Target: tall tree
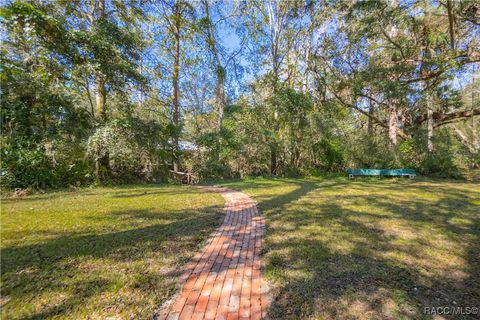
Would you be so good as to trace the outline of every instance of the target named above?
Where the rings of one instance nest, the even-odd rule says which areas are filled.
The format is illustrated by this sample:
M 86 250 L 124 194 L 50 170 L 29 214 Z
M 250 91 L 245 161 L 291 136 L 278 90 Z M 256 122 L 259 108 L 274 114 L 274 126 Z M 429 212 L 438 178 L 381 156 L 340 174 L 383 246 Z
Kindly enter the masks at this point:
M 193 37 L 195 29 L 195 21 L 194 11 L 192 5 L 184 0 L 179 0 L 169 1 L 165 0 L 154 3 L 153 8 L 157 15 L 156 22 L 160 24 L 156 34 L 157 39 L 155 43 L 160 47 L 155 54 L 166 55 L 159 60 L 159 67 L 163 69 L 170 75 L 169 79 L 170 83 L 170 92 L 167 98 L 171 107 L 172 141 L 172 167 L 173 171 L 178 171 L 180 167 L 180 153 L 179 142 L 181 130 L 181 107 L 182 103 L 181 86 L 181 80 L 187 66 L 189 59 L 187 49 L 190 51 L 191 47 L 187 47 L 187 40 Z
M 395 93 L 391 93 L 389 99 L 389 107 L 388 111 L 389 115 L 388 121 L 389 131 L 389 140 L 392 146 L 395 146 L 397 143 L 397 138 L 398 116 L 398 107 L 399 101 Z M 398 31 L 395 20 L 392 18 L 392 24 L 389 29 L 387 37 L 393 41 L 397 41 L 397 35 Z M 392 11 L 394 12 L 398 7 L 398 0 L 391 0 Z M 391 74 L 389 80 L 393 82 L 399 80 L 395 76 Z M 392 53 L 390 67 L 395 64 L 395 59 Z
M 174 51 L 174 56 L 172 78 L 172 120 L 175 127 L 175 134 L 173 138 L 174 149 L 173 158 L 173 170 L 178 172 L 179 162 L 178 158 L 179 148 L 179 138 L 178 134 L 179 128 L 180 108 L 179 91 L 180 63 L 180 37 L 182 25 L 182 5 L 181 0 L 176 0 L 174 6 L 171 26 L 174 39 L 173 49 Z
M 276 176 L 278 166 L 280 147 L 278 139 L 280 124 L 280 107 L 277 101 L 277 97 L 281 84 L 282 66 L 284 66 L 285 60 L 298 40 L 295 35 L 299 32 L 295 23 L 297 10 L 302 3 L 294 1 L 288 2 L 280 2 L 269 0 L 267 1 L 260 1 L 255 3 L 255 7 L 261 15 L 261 21 L 265 22 L 262 32 L 265 33 L 266 46 L 268 51 L 267 61 L 270 61 L 270 69 L 269 76 L 272 95 L 271 103 L 272 107 L 272 117 L 270 120 L 272 124 L 272 132 L 269 139 L 270 155 L 270 173 Z M 252 17 L 256 20 L 256 14 Z
M 214 130 L 218 132 L 220 129 L 223 117 L 226 102 L 225 91 L 225 82 L 226 70 L 221 61 L 218 47 L 219 45 L 216 37 L 215 26 L 210 14 L 210 5 L 208 0 L 202 0 L 205 17 L 204 20 L 205 24 L 204 28 L 206 31 L 206 43 L 213 57 L 213 65 L 215 76 L 214 102 L 216 117 L 215 127 Z
M 429 29 L 430 28 L 431 20 L 430 22 L 431 16 L 430 9 L 428 1 L 425 1 L 424 9 L 423 26 L 423 47 L 421 69 L 421 76 L 425 79 L 423 83 L 423 92 L 424 96 L 427 122 L 427 149 L 430 158 L 433 152 L 433 135 L 434 125 L 432 105 L 432 97 L 430 85 L 430 82 L 427 77 L 428 73 L 428 69 L 431 68 L 431 64 L 429 60 L 433 58 L 433 49 L 431 48 L 430 41 L 432 35 Z
M 453 75 L 459 72 L 467 65 L 479 61 L 479 55 L 471 49 L 478 44 L 478 39 L 470 36 L 475 24 L 466 19 L 457 19 L 456 29 L 457 41 L 462 43 L 462 49 L 451 50 L 451 46 L 443 40 L 450 38 L 447 10 L 442 4 L 436 3 L 435 9 L 430 2 L 430 10 L 435 10 L 436 19 L 430 19 L 427 35 L 422 27 L 423 16 L 426 0 L 418 3 L 397 5 L 378 5 L 372 2 L 363 2 L 355 4 L 345 3 L 345 24 L 339 26 L 339 32 L 345 32 L 346 42 L 336 42 L 337 47 L 326 63 L 331 71 L 338 78 L 336 82 L 344 89 L 350 88 L 351 95 L 346 99 L 340 95 L 340 87 L 329 87 L 340 103 L 369 117 L 374 122 L 387 129 L 387 135 L 393 146 L 398 136 L 404 139 L 410 137 L 420 125 L 430 122 L 430 128 L 443 125 L 450 121 L 462 120 L 468 115 L 480 114 L 480 110 L 443 110 L 431 108 L 431 112 L 420 113 L 416 106 L 418 99 L 423 99 L 422 83 L 429 83 L 427 92 L 432 92 L 452 79 Z M 361 106 L 365 99 L 371 100 L 378 104 L 379 110 L 385 110 L 383 114 L 370 114 Z M 341 50 L 351 52 L 342 60 L 333 61 L 335 55 L 342 54 Z M 425 37 L 429 37 L 430 57 L 425 55 Z M 398 124 L 398 113 L 402 115 L 401 128 Z M 367 91 L 380 93 L 376 96 L 371 96 Z M 433 103 L 432 99 L 428 99 L 429 103 Z M 435 123 L 432 127 L 432 118 Z

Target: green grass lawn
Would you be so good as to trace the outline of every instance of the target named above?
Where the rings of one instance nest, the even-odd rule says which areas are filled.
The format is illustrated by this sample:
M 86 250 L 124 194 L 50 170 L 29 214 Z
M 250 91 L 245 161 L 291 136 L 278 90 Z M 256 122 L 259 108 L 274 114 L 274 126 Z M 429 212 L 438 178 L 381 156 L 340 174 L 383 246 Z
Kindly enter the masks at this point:
M 359 178 L 352 180 L 332 177 L 323 179 L 257 179 L 221 183 L 254 196 L 267 220 L 267 234 L 265 251 L 266 273 L 275 298 L 270 314 L 272 319 L 423 319 L 424 306 L 479 306 L 480 295 L 480 185 L 475 183 L 437 180 L 379 179 Z M 157 308 L 175 292 L 180 267 L 202 246 L 202 242 L 221 220 L 223 201 L 220 195 L 185 186 L 131 186 L 41 194 L 19 199 L 2 199 L 1 226 L 1 259 L 2 265 L 1 294 L 1 319 L 89 318 L 136 319 L 151 318 Z
M 480 306 L 480 185 L 476 183 L 434 180 L 382 179 L 357 178 L 351 182 L 345 178 L 299 180 L 289 179 L 260 179 L 222 183 L 227 186 L 242 190 L 255 197 L 263 214 L 267 216 L 267 233 L 265 253 L 266 271 L 275 299 L 270 314 L 272 319 L 410 319 L 432 318 L 423 315 L 424 306 Z M 462 319 L 461 315 L 449 318 Z
M 185 186 L 133 186 L 128 187 L 87 189 L 75 192 L 61 192 L 30 196 L 19 199 L 2 199 L 1 226 L 1 319 L 38 319 L 57 318 L 80 319 L 143 319 L 151 319 L 156 309 L 174 293 L 180 266 L 194 255 L 208 235 L 221 222 L 223 201 L 220 195 Z

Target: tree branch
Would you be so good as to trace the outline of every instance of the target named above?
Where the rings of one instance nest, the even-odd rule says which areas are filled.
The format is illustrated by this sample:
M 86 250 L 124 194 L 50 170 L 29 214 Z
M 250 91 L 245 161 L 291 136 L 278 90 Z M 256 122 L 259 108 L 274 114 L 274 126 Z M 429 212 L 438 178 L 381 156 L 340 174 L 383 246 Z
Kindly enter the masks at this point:
M 464 111 L 460 111 L 449 113 L 442 113 L 437 111 L 433 113 L 433 118 L 436 123 L 436 127 L 437 127 L 453 122 L 468 118 L 474 116 L 480 115 L 480 109 L 473 109 L 475 110 Z M 414 122 L 415 126 L 421 124 L 427 120 L 426 115 L 420 115 Z
M 387 124 L 368 112 L 353 104 L 346 102 L 334 91 L 329 88 L 330 92 L 334 95 L 337 100 L 345 106 L 355 110 L 370 118 L 372 120 L 379 125 L 384 128 L 388 128 Z M 406 139 L 410 138 L 410 135 L 406 134 L 402 129 L 398 128 L 397 129 L 397 134 L 404 139 Z M 328 87 L 325 82 L 326 87 Z

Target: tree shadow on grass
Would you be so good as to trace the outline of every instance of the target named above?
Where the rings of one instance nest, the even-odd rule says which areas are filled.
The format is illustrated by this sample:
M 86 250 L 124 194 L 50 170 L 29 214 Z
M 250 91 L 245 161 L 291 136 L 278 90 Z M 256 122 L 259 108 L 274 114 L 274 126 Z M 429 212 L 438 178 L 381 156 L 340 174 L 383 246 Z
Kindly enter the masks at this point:
M 108 187 L 92 189 L 58 190 L 42 194 L 38 193 L 25 197 L 18 198 L 12 197 L 6 197 L 2 198 L 2 202 L 7 203 L 15 202 L 19 201 L 26 202 L 55 199 L 60 196 L 65 197 L 90 196 L 103 196 L 108 195 L 114 198 L 131 198 L 145 196 L 176 194 L 197 194 L 202 191 L 199 189 L 192 188 L 189 186 L 167 185 L 157 184 L 146 184 L 144 185 L 123 185 L 106 188 Z M 131 192 L 132 189 L 138 191 L 134 193 Z
M 1 260 L 2 264 L 2 295 L 18 301 L 37 295 L 68 291 L 71 295 L 57 304 L 49 304 L 33 312 L 17 317 L 23 319 L 43 319 L 57 315 L 68 316 L 72 310 L 82 306 L 87 299 L 99 295 L 117 280 L 105 275 L 97 275 L 79 267 L 82 262 L 98 259 L 105 261 L 97 266 L 92 266 L 92 271 L 110 261 L 112 265 L 125 263 L 132 268 L 139 263 L 148 266 L 146 259 L 159 253 L 174 264 L 157 261 L 171 268 L 188 260 L 196 251 L 201 242 L 221 221 L 221 206 L 211 206 L 193 210 L 174 213 L 156 212 L 154 210 L 118 211 L 108 214 L 113 220 L 119 218 L 131 222 L 134 228 L 118 231 L 114 230 L 99 234 L 67 234 L 39 243 L 21 246 L 14 246 L 2 248 Z M 172 290 L 171 284 L 172 280 L 167 281 L 160 276 L 150 280 L 152 275 L 144 271 L 129 270 L 130 275 L 138 273 L 138 283 L 134 289 L 137 291 L 146 290 L 145 295 L 156 291 Z M 136 220 L 146 220 L 147 225 L 135 227 Z M 8 300 L 2 309 L 8 309 Z M 172 294 L 163 292 L 163 296 Z
M 175 189 L 173 186 L 157 186 L 156 190 L 149 190 L 155 187 L 146 188 L 140 187 L 140 192 L 134 193 L 127 192 L 126 194 L 123 190 L 116 190 L 113 192 L 109 192 L 112 198 L 133 198 L 138 197 L 158 195 L 179 194 L 198 194 L 207 191 L 197 188 L 193 188 L 190 186 L 181 186 L 175 185 Z
M 294 187 L 295 189 L 287 193 L 272 192 L 272 194 L 263 194 L 255 196 L 260 210 L 268 210 L 268 214 L 271 215 L 273 210 L 273 212 L 280 212 L 291 203 L 301 198 L 310 192 L 320 187 L 334 187 L 347 185 L 349 181 L 337 179 L 332 181 L 325 181 L 306 179 L 292 179 L 276 178 L 267 180 L 259 179 L 243 182 L 242 181 L 226 184 L 227 187 L 238 190 L 257 189 L 265 189 L 288 186 Z
M 416 319 L 429 318 L 424 314 L 424 306 L 477 306 L 480 299 L 479 226 L 480 220 L 474 206 L 469 205 L 464 194 L 455 190 L 443 190 L 434 203 L 415 198 L 394 200 L 382 198 L 378 196 L 341 194 L 342 183 L 329 185 L 341 191 L 329 203 L 327 199 L 312 204 L 306 199 L 293 203 L 301 197 L 318 197 L 327 184 L 320 184 L 306 188 L 310 191 L 288 194 L 280 210 L 273 209 L 269 211 L 271 233 L 267 239 L 266 275 L 275 280 L 275 300 L 270 310 L 271 319 L 341 318 L 362 319 Z M 440 272 L 436 266 L 430 271 L 419 264 L 424 259 L 430 259 L 429 250 L 435 250 L 428 239 L 402 237 L 388 229 L 375 228 L 377 222 L 400 221 L 415 233 L 416 227 L 433 228 L 449 241 L 464 248 L 464 252 L 451 252 L 452 256 L 458 256 L 465 261 L 465 266 L 454 267 L 451 274 Z M 351 204 L 367 197 L 370 206 L 377 208 L 379 212 L 372 213 L 345 208 L 342 204 L 344 200 Z M 468 220 L 467 226 L 459 226 L 451 222 L 456 217 Z M 477 315 L 455 315 L 454 319 L 474 319 Z M 367 189 L 373 187 L 370 183 L 354 187 Z M 268 208 L 279 202 L 275 199 L 263 207 Z M 384 186 L 394 192 L 397 186 Z M 308 193 L 317 188 L 316 193 Z M 375 187 L 383 188 L 382 184 Z
M 220 208 L 216 206 L 201 208 L 207 214 L 199 215 L 197 209 L 192 212 L 184 211 L 172 217 L 165 216 L 160 218 L 172 221 L 167 223 L 151 225 L 140 228 L 99 234 L 73 235 L 66 235 L 55 238 L 42 243 L 23 246 L 6 247 L 2 249 L 2 274 L 25 268 L 34 267 L 68 257 L 88 256 L 103 257 L 114 255 L 115 251 L 122 248 L 149 242 L 150 247 L 163 242 L 174 242 L 182 238 L 189 239 L 193 238 L 195 233 L 201 233 L 206 230 L 212 230 L 212 218 L 220 212 Z M 113 212 L 109 215 L 122 216 L 126 218 L 155 218 L 155 212 L 150 210 L 129 210 Z
M 55 316 L 62 315 L 66 315 L 76 307 L 83 301 L 97 294 L 100 294 L 109 284 L 109 282 L 103 279 L 97 279 L 95 280 L 85 281 L 77 283 L 73 286 L 68 298 L 63 301 L 59 304 L 52 304 L 37 313 L 35 313 L 21 317 L 22 320 L 34 320 L 49 319 Z

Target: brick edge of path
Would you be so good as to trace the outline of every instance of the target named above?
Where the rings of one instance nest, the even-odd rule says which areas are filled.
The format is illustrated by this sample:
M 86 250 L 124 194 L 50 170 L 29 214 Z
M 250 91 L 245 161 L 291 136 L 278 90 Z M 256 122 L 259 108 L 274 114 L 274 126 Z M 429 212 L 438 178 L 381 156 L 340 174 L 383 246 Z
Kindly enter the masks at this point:
M 223 223 L 209 237 L 203 249 L 194 256 L 186 266 L 183 274 L 179 280 L 182 286 L 177 295 L 163 306 L 157 315 L 157 319 L 177 320 L 190 319 L 265 319 L 271 302 L 268 286 L 262 276 L 263 267 L 260 256 L 265 230 L 265 218 L 259 214 L 255 201 L 245 194 L 241 192 L 221 187 L 199 187 L 206 190 L 220 193 L 225 201 L 224 209 L 226 213 Z

